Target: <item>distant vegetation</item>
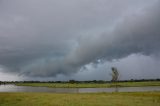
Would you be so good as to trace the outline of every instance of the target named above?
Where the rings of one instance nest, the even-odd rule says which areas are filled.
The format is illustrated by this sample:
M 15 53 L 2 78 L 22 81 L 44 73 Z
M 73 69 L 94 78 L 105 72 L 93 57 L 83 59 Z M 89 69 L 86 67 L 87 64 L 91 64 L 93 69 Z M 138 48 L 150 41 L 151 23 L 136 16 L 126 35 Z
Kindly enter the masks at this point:
M 144 80 L 146 79 L 139 80 L 135 80 L 131 79 L 133 80 L 120 80 L 115 83 L 112 83 L 112 81 L 95 80 L 89 81 L 78 81 L 74 80 L 64 81 L 15 81 L 5 82 L 7 81 L 3 82 L 1 80 L 0 84 L 14 84 L 18 86 L 36 86 L 34 87 L 39 86 L 45 87 L 60 88 L 98 88 L 115 87 L 115 86 L 122 87 L 126 87 L 143 86 L 160 86 L 160 79 L 152 79 Z
M 109 83 L 90 83 L 92 82 L 88 83 L 41 83 L 43 82 L 39 83 L 27 83 L 29 82 L 21 83 L 13 83 L 16 84 L 18 86 L 33 86 L 37 87 L 35 86 L 44 87 L 59 88 L 99 88 L 114 87 L 118 87 L 116 86 L 121 87 L 134 87 L 138 86 L 136 87 L 141 86 L 160 86 L 160 81 L 145 81 L 143 82 L 125 82 Z
M 19 83 L 72 83 L 70 84 L 78 83 L 76 84 L 81 83 L 96 83 L 100 84 L 107 83 L 111 83 L 112 81 L 97 80 L 92 80 L 84 81 L 70 80 L 68 81 L 0 81 L 0 84 L 4 84 Z M 160 81 L 160 79 L 132 79 L 128 80 L 119 80 L 115 82 L 147 82 L 150 81 L 148 82 L 153 81 Z

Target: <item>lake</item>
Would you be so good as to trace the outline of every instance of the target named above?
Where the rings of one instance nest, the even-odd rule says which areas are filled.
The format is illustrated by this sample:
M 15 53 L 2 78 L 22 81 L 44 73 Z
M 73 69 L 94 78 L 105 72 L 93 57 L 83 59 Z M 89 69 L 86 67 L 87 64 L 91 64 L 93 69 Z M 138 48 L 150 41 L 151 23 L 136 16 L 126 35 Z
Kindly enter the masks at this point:
M 59 93 L 89 93 L 104 92 L 116 92 L 114 91 L 119 92 L 136 92 L 151 91 L 160 91 L 160 86 L 155 86 L 139 87 L 127 87 L 111 88 L 53 88 L 43 87 L 39 87 L 23 86 L 18 86 L 11 84 L 7 84 L 9 85 L 0 85 L 0 92 L 44 92 Z

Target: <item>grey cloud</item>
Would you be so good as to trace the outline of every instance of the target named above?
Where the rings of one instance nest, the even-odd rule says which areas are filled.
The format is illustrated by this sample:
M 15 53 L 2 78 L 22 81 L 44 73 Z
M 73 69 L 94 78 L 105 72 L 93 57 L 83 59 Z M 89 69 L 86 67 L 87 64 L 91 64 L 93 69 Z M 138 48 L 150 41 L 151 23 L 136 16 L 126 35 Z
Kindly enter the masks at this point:
M 135 53 L 141 53 L 145 55 L 151 55 L 155 53 L 159 52 L 160 30 L 160 11 L 159 7 L 160 3 L 155 0 L 154 2 L 141 0 L 136 2 L 131 0 L 124 0 L 123 2 L 117 1 L 111 1 L 107 0 L 101 1 L 72 1 L 68 2 L 64 1 L 63 2 L 51 1 L 43 2 L 45 1 L 33 1 L 35 0 L 25 1 L 18 0 L 16 1 L 2 1 L 0 8 L 0 13 L 2 14 L 0 17 L 0 64 L 6 67 L 8 71 L 20 73 L 20 75 L 33 76 L 54 76 L 61 74 L 69 75 L 78 71 L 86 65 L 93 62 L 97 62 L 99 60 L 105 60 L 119 59 Z M 152 2 L 152 6 L 150 6 Z
M 159 22 L 160 14 L 159 3 L 153 6 L 155 6 L 156 7 L 151 7 L 144 10 L 138 13 L 132 14 L 130 16 L 124 17 L 123 21 L 116 25 L 115 29 L 109 33 L 104 33 L 101 35 L 95 37 L 91 36 L 82 40 L 80 43 L 79 47 L 77 47 L 70 57 L 70 58 L 74 64 L 87 64 L 91 62 L 93 62 L 99 59 L 106 59 L 108 60 L 117 59 L 136 53 L 141 53 L 145 55 L 151 55 L 156 53 L 160 51 L 159 43 L 160 39 L 160 20 Z
M 92 64 L 88 64 L 87 66 L 87 70 L 81 71 L 76 74 L 72 79 L 85 80 L 110 80 L 112 79 L 110 73 L 111 75 L 111 67 L 116 66 L 119 72 L 120 76 L 120 80 L 133 79 L 151 79 L 160 78 L 159 70 L 160 60 L 159 58 L 156 59 L 152 56 L 146 56 L 139 54 L 133 54 L 124 58 L 117 61 L 118 60 L 110 61 L 105 61 L 104 63 L 96 65 L 98 66 L 96 67 L 92 67 Z

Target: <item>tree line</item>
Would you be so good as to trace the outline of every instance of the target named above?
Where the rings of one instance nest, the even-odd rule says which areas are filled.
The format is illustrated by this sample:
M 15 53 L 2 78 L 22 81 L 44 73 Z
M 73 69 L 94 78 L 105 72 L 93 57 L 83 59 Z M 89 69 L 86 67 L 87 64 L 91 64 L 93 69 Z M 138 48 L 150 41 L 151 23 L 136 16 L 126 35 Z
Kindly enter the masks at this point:
M 0 84 L 5 84 L 20 83 L 111 83 L 112 81 L 98 80 L 93 80 L 83 81 L 73 80 L 69 80 L 67 81 L 0 81 Z M 137 79 L 123 80 L 118 80 L 115 82 L 136 82 L 151 81 L 160 81 L 160 79 L 158 78 L 156 79 Z

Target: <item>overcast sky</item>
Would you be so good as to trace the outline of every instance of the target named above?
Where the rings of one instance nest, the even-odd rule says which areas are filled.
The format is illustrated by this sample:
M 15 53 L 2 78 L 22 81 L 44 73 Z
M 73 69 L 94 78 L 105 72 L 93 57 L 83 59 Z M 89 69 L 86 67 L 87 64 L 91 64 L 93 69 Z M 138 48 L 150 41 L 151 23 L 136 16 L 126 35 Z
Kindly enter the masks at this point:
M 110 75 L 112 66 L 117 67 L 120 74 L 120 79 L 160 78 L 160 0 L 0 0 L 0 80 L 68 80 L 72 79 L 77 80 L 112 80 Z

